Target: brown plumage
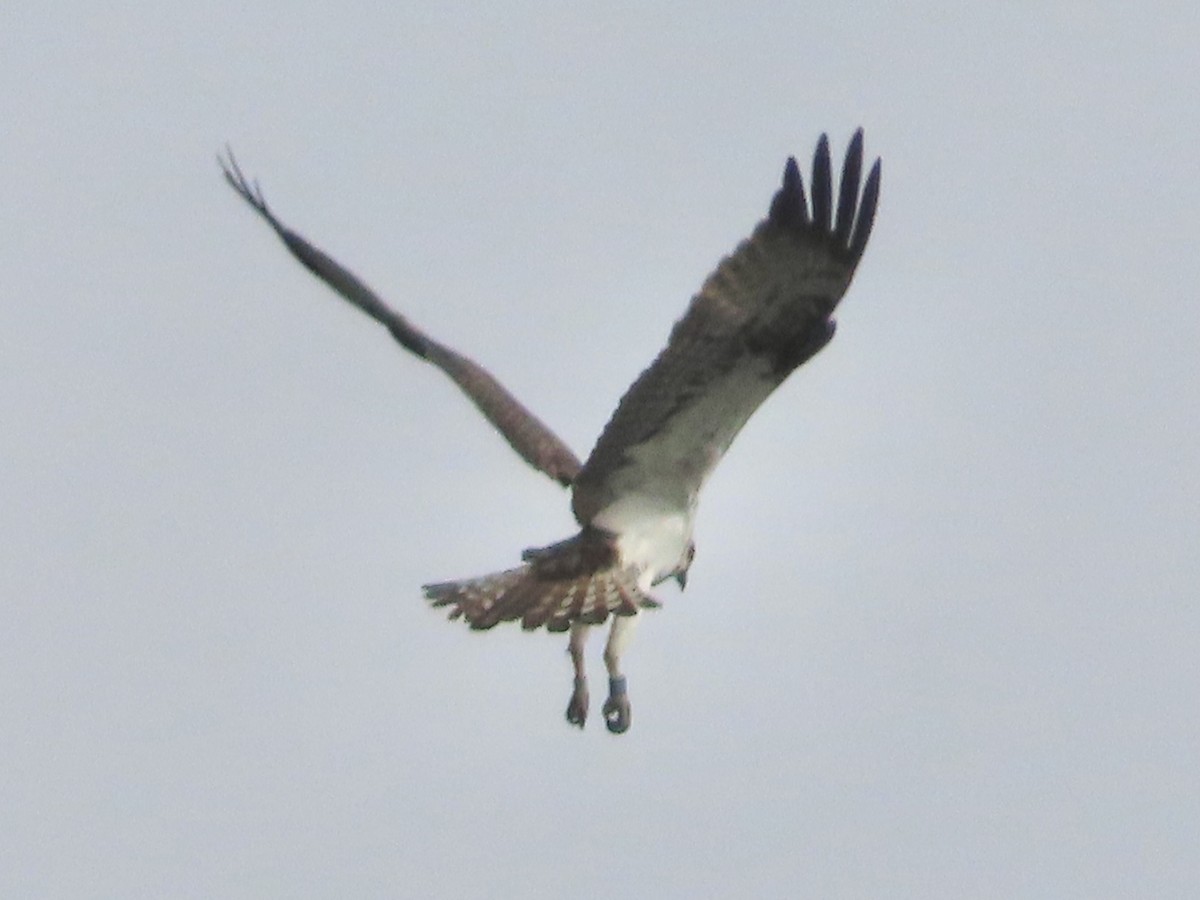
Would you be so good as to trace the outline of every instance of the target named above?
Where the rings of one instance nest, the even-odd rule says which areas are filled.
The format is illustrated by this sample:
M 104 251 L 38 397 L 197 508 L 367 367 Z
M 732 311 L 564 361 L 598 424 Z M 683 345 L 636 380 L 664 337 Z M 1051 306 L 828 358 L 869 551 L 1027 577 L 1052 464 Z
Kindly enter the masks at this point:
M 638 588 L 636 571 L 618 566 L 612 536 L 586 529 L 577 536 L 547 547 L 528 549 L 522 555 L 526 565 L 474 579 L 425 585 L 425 594 L 434 607 L 452 607 L 449 619 L 463 618 L 476 630 L 486 630 L 501 622 L 520 620 L 525 631 L 545 626 L 551 632 L 565 631 L 573 622 L 601 624 L 611 615 L 632 615 L 640 608 L 656 608 L 660 603 Z
M 637 589 L 639 567 L 619 560 L 612 534 L 595 525 L 596 516 L 626 495 L 646 495 L 691 515 L 701 485 L 754 410 L 788 374 L 823 348 L 835 334 L 832 315 L 864 251 L 874 220 L 881 170 L 877 159 L 860 194 L 863 143 L 860 129 L 848 144 L 835 211 L 830 154 L 826 137 L 821 136 L 813 160 L 811 214 L 798 164 L 790 157 L 766 219 L 709 275 L 670 334 L 666 347 L 625 393 L 585 463 L 483 367 L 417 329 L 347 269 L 280 222 L 270 210 L 257 184 L 246 179 L 231 153 L 220 163 L 227 182 L 274 230 L 297 259 L 352 304 L 385 326 L 398 344 L 438 367 L 458 385 L 524 460 L 572 490 L 572 508 L 583 530 L 574 538 L 523 554 L 527 565 L 480 578 L 426 585 L 426 594 L 434 606 L 452 606 L 451 618 L 463 617 L 475 628 L 489 628 L 499 622 L 520 619 L 525 628 L 563 629 L 573 621 L 604 621 L 610 613 L 625 614 L 655 603 Z
M 227 151 L 227 159 L 218 159 L 227 183 L 269 224 L 296 259 L 347 301 L 383 325 L 400 345 L 441 369 L 463 392 L 525 461 L 564 486 L 569 486 L 580 469 L 579 458 L 544 423 L 521 403 L 482 366 L 430 337 L 389 306 L 356 275 L 282 223 L 271 211 L 258 185 L 245 177 L 231 151 Z
M 396 341 L 449 376 L 526 462 L 572 490 L 572 510 L 582 530 L 572 538 L 522 553 L 523 565 L 486 576 L 425 585 L 429 602 L 479 631 L 516 620 L 527 630 L 572 631 L 570 650 L 575 669 L 574 691 L 566 714 L 570 723 L 583 726 L 589 701 L 582 660 L 584 627 L 615 618 L 605 655 L 611 691 L 603 710 L 609 730 L 619 734 L 630 726 L 630 704 L 618 661 L 637 611 L 660 605 L 648 593 L 649 587 L 674 576 L 682 588 L 695 551 L 692 532 L 700 489 L 748 419 L 789 374 L 824 348 L 835 334 L 834 311 L 848 287 L 871 234 L 880 190 L 880 162 L 876 159 L 863 184 L 863 141 L 860 129 L 849 142 L 835 202 L 829 144 L 822 134 L 813 157 L 811 208 L 795 158 L 789 158 L 765 219 L 706 279 L 671 332 L 665 348 L 629 387 L 583 465 L 568 447 L 479 364 L 429 337 L 392 309 L 352 273 L 281 223 L 270 211 L 257 184 L 246 180 L 231 153 L 221 164 L 227 182 L 270 225 L 294 256 L 345 299 L 386 327 Z
M 811 217 L 798 165 L 793 157 L 787 161 L 781 186 L 772 198 L 766 219 L 708 276 L 671 332 L 666 346 L 626 392 L 573 483 L 572 506 L 578 522 L 587 523 L 623 494 L 650 491 L 682 507 L 694 503 L 702 484 L 751 414 L 788 375 L 831 341 L 835 327 L 832 316 L 860 260 L 873 225 L 881 177 L 879 161 L 874 162 L 860 197 L 863 145 L 861 129 L 850 141 L 843 166 L 836 221 L 832 220 L 832 177 L 828 141 L 823 134 L 814 153 Z

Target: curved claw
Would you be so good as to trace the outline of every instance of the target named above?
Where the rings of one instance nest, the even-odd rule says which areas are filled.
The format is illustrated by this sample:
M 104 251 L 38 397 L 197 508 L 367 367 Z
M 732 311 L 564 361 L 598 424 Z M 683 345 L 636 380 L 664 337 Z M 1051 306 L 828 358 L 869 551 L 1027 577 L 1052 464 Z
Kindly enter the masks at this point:
M 631 723 L 631 706 L 627 695 L 625 678 L 623 677 L 610 678 L 610 694 L 602 709 L 608 731 L 614 734 L 621 734 L 627 731 Z
M 582 729 L 586 721 L 590 699 L 588 693 L 586 679 L 577 679 L 566 712 L 566 719 L 570 724 Z

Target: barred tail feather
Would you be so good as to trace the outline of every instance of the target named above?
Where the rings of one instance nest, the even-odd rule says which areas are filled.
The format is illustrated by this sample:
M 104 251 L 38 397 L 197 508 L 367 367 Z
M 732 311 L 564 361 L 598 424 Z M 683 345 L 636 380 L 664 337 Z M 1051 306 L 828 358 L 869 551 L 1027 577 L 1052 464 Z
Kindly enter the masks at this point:
M 609 568 L 568 577 L 549 578 L 533 564 L 524 566 L 476 578 L 425 585 L 423 591 L 433 607 L 450 607 L 449 620 L 464 618 L 474 630 L 488 630 L 500 622 L 520 620 L 524 630 L 534 630 L 543 626 L 550 632 L 566 631 L 572 623 L 602 624 L 610 615 L 632 616 L 639 608 L 657 608 L 660 603 L 638 588 L 634 571 Z

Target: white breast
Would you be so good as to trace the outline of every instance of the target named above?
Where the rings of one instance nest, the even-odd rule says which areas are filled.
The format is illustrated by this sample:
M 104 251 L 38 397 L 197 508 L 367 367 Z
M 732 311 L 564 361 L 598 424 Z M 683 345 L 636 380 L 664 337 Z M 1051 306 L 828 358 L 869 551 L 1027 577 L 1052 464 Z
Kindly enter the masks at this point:
M 617 547 L 621 565 L 638 569 L 638 585 L 643 591 L 676 569 L 682 561 L 691 539 L 693 526 L 693 513 L 665 503 L 660 499 L 642 494 L 628 494 L 619 498 L 593 518 L 594 524 L 617 535 Z

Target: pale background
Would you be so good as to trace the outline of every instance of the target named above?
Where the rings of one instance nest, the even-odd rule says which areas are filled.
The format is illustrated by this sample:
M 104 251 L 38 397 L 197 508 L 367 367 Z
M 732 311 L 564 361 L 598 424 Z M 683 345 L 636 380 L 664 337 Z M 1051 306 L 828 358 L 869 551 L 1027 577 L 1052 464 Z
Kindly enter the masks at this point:
M 17 1 L 0 12 L 0 889 L 2 897 L 1185 897 L 1200 885 L 1199 525 L 1200 287 L 1198 21 L 1190 4 L 883 5 L 857 16 L 780 4 L 511 4 L 387 12 L 386 4 L 44 4 Z M 741 436 L 703 497 L 690 588 L 644 622 L 627 658 L 635 725 L 620 739 L 602 729 L 600 643 L 593 637 L 594 720 L 581 735 L 562 721 L 571 678 L 562 640 L 508 628 L 474 635 L 424 607 L 419 584 L 511 566 L 521 550 L 571 533 L 566 494 L 521 464 L 439 372 L 418 363 L 301 269 L 222 182 L 213 156 L 228 140 L 284 220 L 347 263 L 424 328 L 483 361 L 584 455 L 625 387 L 654 354 L 706 273 L 764 214 L 788 153 L 806 158 L 825 129 L 837 158 L 857 125 L 885 164 L 880 218 L 832 345 L 774 396 Z

